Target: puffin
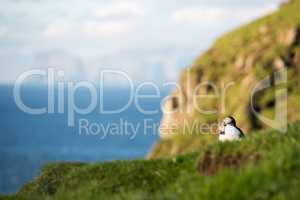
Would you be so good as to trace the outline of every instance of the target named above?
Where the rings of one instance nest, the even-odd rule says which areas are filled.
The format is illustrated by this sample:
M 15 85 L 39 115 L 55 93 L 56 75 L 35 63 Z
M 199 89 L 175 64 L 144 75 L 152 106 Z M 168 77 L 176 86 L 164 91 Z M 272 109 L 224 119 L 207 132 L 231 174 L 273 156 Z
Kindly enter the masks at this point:
M 219 141 L 223 142 L 228 141 L 238 141 L 244 138 L 245 137 L 244 134 L 241 129 L 236 126 L 236 122 L 234 118 L 231 116 L 229 116 L 225 118 L 219 127 Z

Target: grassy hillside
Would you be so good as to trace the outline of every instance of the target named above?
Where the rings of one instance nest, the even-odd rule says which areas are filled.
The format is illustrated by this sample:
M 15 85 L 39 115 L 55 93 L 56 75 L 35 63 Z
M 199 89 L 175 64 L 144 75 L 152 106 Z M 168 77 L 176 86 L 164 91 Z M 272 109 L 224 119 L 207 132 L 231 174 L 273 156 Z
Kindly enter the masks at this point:
M 279 88 L 285 88 L 287 92 L 287 118 L 290 122 L 300 119 L 300 28 L 300 0 L 291 0 L 290 2 L 283 5 L 276 12 L 241 27 L 219 38 L 215 43 L 208 51 L 201 55 L 186 69 L 181 74 L 181 91 L 177 90 L 172 93 L 171 97 L 177 99 L 176 107 L 173 114 L 165 115 L 163 120 L 163 124 L 170 124 L 171 127 L 181 126 L 182 122 L 205 124 L 212 124 L 217 122 L 229 115 L 234 116 L 242 130 L 247 133 L 258 130 L 265 130 L 271 127 L 257 118 L 252 109 L 261 115 L 270 119 L 275 119 L 275 108 L 280 99 L 275 97 Z M 209 142 L 211 139 L 198 134 L 199 130 L 197 129 L 195 134 L 188 134 L 179 128 L 173 132 L 174 136 L 158 143 L 149 157 L 156 158 L 167 156 L 171 156 L 192 151 L 197 148 L 201 148 L 203 144 Z M 271 81 L 270 87 L 251 95 L 256 85 L 269 76 L 274 80 L 274 72 L 285 69 L 287 73 L 287 80 L 285 84 L 277 85 Z M 207 82 L 212 83 L 214 87 L 205 84 L 200 87 L 196 87 Z M 201 112 L 204 110 L 216 111 L 209 114 Z M 227 91 L 222 95 L 215 94 L 221 94 L 225 87 Z M 204 98 L 198 98 L 197 95 L 204 95 Z M 216 95 L 214 96 L 205 98 L 205 95 Z M 281 124 L 280 119 L 276 124 Z M 222 102 L 225 102 L 225 106 L 222 106 Z
M 7 197 L 1 197 L 0 199 L 89 199 L 178 199 L 182 200 L 201 199 L 231 200 L 236 199 L 287 199 L 291 200 L 300 198 L 300 122 L 289 125 L 287 134 L 274 131 L 255 133 L 240 142 L 225 143 L 213 142 L 209 145 L 206 145 L 192 153 L 167 159 L 126 161 L 118 161 L 107 163 L 86 164 L 82 163 L 56 163 L 45 167 L 39 177 L 26 185 L 15 196 Z

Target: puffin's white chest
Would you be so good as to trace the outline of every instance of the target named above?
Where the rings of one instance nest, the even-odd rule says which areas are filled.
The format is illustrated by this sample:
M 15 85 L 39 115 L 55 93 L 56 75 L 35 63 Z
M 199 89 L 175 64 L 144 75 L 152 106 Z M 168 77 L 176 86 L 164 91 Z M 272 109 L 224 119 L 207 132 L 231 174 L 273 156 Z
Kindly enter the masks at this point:
M 241 138 L 242 134 L 239 129 L 234 126 L 230 125 L 226 125 L 224 129 L 224 134 L 222 134 L 219 136 L 219 140 L 222 141 L 230 141 L 239 140 Z

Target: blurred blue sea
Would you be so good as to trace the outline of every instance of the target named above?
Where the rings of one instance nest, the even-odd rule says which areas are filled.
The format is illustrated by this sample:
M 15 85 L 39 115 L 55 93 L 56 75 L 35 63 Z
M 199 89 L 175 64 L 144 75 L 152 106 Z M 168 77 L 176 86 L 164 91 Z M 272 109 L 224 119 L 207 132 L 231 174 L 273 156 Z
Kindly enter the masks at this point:
M 2 85 L 0 88 L 0 193 L 8 194 L 16 192 L 24 183 L 29 181 L 35 177 L 39 172 L 42 166 L 50 162 L 63 161 L 73 161 L 94 162 L 115 160 L 122 159 L 137 159 L 145 157 L 158 137 L 157 124 L 158 126 L 162 115 L 160 108 L 161 99 L 166 96 L 168 91 L 161 91 L 162 94 L 160 98 L 145 99 L 140 99 L 139 104 L 142 109 L 147 110 L 159 110 L 154 114 L 144 114 L 138 110 L 133 102 L 129 108 L 122 112 L 117 114 L 102 114 L 98 112 L 101 103 L 104 109 L 116 109 L 125 105 L 130 95 L 130 91 L 127 89 L 107 88 L 104 92 L 104 99 L 102 103 L 98 98 L 98 106 L 92 113 L 85 115 L 75 115 L 75 127 L 68 127 L 67 118 L 67 111 L 63 114 L 58 114 L 56 105 L 55 110 L 55 114 L 31 115 L 25 113 L 18 108 L 13 97 L 13 85 Z M 85 133 L 79 134 L 79 119 L 84 119 L 92 123 L 100 124 L 104 127 L 113 123 L 122 126 L 120 119 L 132 125 L 137 125 L 137 135 L 132 139 L 134 132 L 126 131 L 132 135 L 110 134 L 102 140 L 103 134 L 94 135 Z M 29 85 L 22 88 L 22 98 L 25 104 L 31 107 L 37 108 L 43 106 L 47 106 L 47 86 L 31 86 Z M 80 107 L 86 107 L 90 101 L 90 96 L 87 90 L 81 88 L 75 95 L 76 104 Z M 153 94 L 155 90 L 145 89 L 142 94 Z M 145 120 L 148 120 L 148 128 L 144 129 Z M 67 98 L 67 94 L 65 94 L 65 101 Z M 65 108 L 67 108 L 66 101 L 65 102 Z

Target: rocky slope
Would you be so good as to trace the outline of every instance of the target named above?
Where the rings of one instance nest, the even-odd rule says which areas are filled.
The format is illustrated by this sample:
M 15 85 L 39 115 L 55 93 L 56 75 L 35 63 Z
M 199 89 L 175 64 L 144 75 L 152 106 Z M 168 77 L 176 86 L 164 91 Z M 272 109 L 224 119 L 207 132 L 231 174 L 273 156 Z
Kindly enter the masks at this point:
M 171 95 L 165 106 L 165 113 L 162 122 L 161 133 L 163 140 L 157 144 L 149 157 L 157 157 L 175 155 L 195 149 L 209 141 L 211 136 L 203 136 L 200 132 L 215 133 L 215 123 L 227 115 L 233 115 L 237 120 L 239 125 L 246 133 L 257 129 L 280 128 L 288 121 L 294 121 L 300 117 L 300 33 L 300 0 L 293 0 L 282 5 L 278 11 L 255 21 L 229 33 L 218 39 L 212 47 L 205 53 L 197 58 L 190 67 L 183 71 L 181 75 L 180 86 Z M 288 106 L 285 113 L 284 106 Z M 206 130 L 201 129 L 205 126 Z

